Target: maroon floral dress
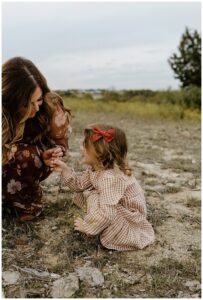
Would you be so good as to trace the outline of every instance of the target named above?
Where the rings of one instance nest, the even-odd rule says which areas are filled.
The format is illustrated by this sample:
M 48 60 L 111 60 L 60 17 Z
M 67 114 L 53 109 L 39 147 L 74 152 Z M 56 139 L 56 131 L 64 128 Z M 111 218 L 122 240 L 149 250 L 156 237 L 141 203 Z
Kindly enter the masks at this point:
M 42 199 L 42 189 L 39 183 L 43 180 L 51 173 L 49 168 L 44 163 L 42 155 L 45 150 L 58 146 L 62 148 L 64 154 L 65 156 L 68 149 L 68 136 L 69 122 L 67 117 L 67 113 L 59 101 L 55 106 L 55 110 L 53 116 L 50 128 L 48 135 L 41 140 L 35 141 L 35 138 L 41 129 L 39 124 L 34 123 L 32 119 L 28 119 L 25 126 L 24 137 L 20 142 L 12 145 L 10 153 L 10 159 L 8 163 L 2 167 L 2 199 L 3 205 L 9 207 L 16 212 L 21 219 L 28 220 L 40 214 L 42 210 L 43 206 L 41 199 Z

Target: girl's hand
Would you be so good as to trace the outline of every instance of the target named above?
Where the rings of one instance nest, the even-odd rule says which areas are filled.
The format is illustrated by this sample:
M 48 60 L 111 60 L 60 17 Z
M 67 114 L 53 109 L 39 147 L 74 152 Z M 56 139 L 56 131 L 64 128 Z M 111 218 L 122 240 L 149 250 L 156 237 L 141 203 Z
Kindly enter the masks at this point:
M 75 230 L 85 233 L 84 226 L 83 227 L 84 222 L 82 218 L 79 217 L 75 219 L 74 222 Z
M 52 148 L 45 151 L 44 151 L 42 156 L 43 156 L 44 163 L 49 167 L 51 167 L 51 165 L 53 158 L 61 158 L 63 155 L 63 153 L 60 147 L 56 148 Z
M 60 159 L 56 159 L 52 158 L 51 161 L 50 165 L 51 169 L 52 170 L 56 172 L 62 173 L 63 176 L 63 173 L 66 173 L 70 171 L 69 167 L 62 161 Z

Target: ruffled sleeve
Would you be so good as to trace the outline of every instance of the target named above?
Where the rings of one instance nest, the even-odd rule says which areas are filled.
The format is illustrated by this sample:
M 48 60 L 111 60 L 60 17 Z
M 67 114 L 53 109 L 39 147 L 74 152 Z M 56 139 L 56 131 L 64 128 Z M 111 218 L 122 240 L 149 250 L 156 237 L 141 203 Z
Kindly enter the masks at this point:
M 69 170 L 69 171 L 64 174 L 63 175 L 63 181 L 65 185 L 69 187 L 72 191 L 79 192 L 81 192 L 91 187 L 92 185 L 90 178 L 90 169 L 88 169 L 85 171 L 79 174 L 77 173 L 72 169 Z

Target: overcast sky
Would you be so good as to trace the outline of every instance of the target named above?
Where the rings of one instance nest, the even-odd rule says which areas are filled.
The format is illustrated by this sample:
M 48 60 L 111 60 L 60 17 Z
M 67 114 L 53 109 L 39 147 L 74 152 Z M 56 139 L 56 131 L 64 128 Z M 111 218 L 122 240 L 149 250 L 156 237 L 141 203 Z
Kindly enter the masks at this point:
M 47 78 L 49 85 L 52 89 L 93 88 L 138 89 L 147 88 L 156 90 L 157 89 L 177 88 L 181 83 L 174 79 L 174 75 L 167 61 L 170 55 L 176 51 L 182 34 L 187 26 L 191 29 L 201 30 L 201 2 L 190 2 L 66 2 L 5 2 L 2 6 L 2 40 L 3 44 L 2 51 L 3 62 L 14 56 L 23 56 L 32 60 Z

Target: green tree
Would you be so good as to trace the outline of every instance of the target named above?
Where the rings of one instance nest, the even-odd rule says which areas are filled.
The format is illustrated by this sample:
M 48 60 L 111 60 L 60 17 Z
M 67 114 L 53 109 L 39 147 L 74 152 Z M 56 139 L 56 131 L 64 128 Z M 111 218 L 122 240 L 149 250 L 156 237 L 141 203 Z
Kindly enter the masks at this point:
M 187 27 L 181 38 L 181 40 L 178 48 L 179 52 L 178 54 L 174 53 L 169 59 L 168 61 L 175 74 L 175 78 L 180 79 L 182 87 L 187 87 L 191 85 L 195 85 L 196 86 L 201 87 L 201 36 L 196 30 L 192 32 Z

